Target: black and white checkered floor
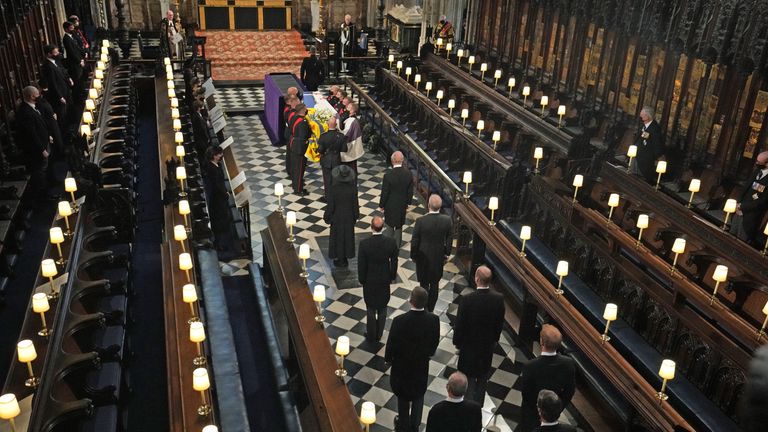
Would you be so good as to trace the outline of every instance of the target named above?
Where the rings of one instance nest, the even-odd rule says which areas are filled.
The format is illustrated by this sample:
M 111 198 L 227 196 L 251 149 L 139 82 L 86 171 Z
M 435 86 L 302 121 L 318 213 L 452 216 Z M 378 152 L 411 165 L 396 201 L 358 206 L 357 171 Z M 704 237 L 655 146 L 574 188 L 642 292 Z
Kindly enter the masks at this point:
M 324 204 L 318 200 L 322 194 L 322 179 L 317 164 L 308 166 L 306 178 L 310 195 L 302 197 L 291 194 L 290 182 L 284 170 L 283 148 L 272 146 L 257 114 L 242 115 L 230 114 L 226 128 L 227 135 L 234 135 L 233 148 L 240 168 L 245 170 L 251 194 L 251 229 L 255 262 L 262 263 L 262 246 L 259 232 L 265 227 L 265 217 L 278 207 L 273 193 L 275 182 L 282 182 L 287 188 L 282 204 L 288 210 L 296 211 L 298 222 L 295 228 L 296 244 L 308 242 L 313 250 L 308 264 L 310 286 L 321 284 L 328 287 L 325 308 L 326 330 L 332 343 L 341 335 L 349 336 L 352 349 L 344 364 L 349 373 L 348 385 L 352 399 L 358 410 L 363 401 L 373 401 L 377 407 L 377 424 L 371 430 L 380 431 L 392 430 L 397 404 L 389 384 L 389 371 L 384 364 L 384 345 L 365 342 L 365 307 L 362 297 L 362 288 L 355 283 L 351 288 L 339 289 L 335 280 L 357 279 L 336 273 L 330 259 L 318 247 L 329 236 L 329 228 L 323 221 Z M 515 347 L 510 329 L 505 329 L 493 359 L 494 372 L 488 385 L 488 392 L 483 409 L 484 426 L 496 425 L 500 431 L 512 431 L 518 422 L 521 394 L 515 385 L 526 356 Z M 451 323 L 455 317 L 458 299 L 472 290 L 453 262 L 446 264 L 438 302 L 435 311 L 441 318 L 441 339 L 437 352 L 430 362 L 430 381 L 425 398 L 424 423 L 430 406 L 444 399 L 447 378 L 455 369 L 458 360 L 452 341 Z M 381 155 L 368 154 L 358 163 L 359 173 L 358 185 L 361 217 L 356 226 L 356 234 L 368 233 L 371 215 L 377 210 L 382 174 L 387 166 Z M 397 284 L 393 285 L 389 307 L 390 317 L 396 316 L 409 309 L 407 300 L 411 289 L 417 285 L 414 265 L 408 258 L 413 221 L 426 211 L 420 202 L 407 213 L 409 227 L 404 230 Z M 236 274 L 243 263 L 222 263 L 223 274 Z M 573 416 L 566 411 L 561 417 L 562 421 L 576 425 Z M 385 330 L 382 342 L 387 340 L 389 330 Z

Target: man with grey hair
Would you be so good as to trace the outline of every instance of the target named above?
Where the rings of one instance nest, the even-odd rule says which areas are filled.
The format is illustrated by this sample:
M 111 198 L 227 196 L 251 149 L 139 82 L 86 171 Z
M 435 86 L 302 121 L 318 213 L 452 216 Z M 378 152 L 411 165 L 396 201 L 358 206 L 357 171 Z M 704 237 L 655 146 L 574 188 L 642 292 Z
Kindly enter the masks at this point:
M 413 178 L 410 171 L 403 166 L 404 156 L 402 152 L 396 151 L 391 156 L 392 168 L 385 173 L 382 184 L 382 189 L 379 206 L 379 210 L 385 215 L 385 221 L 388 227 L 393 231 L 393 236 L 399 248 L 402 244 L 402 228 L 405 223 L 406 213 L 408 207 L 411 202 L 413 195 Z
M 664 155 L 663 133 L 660 126 L 654 118 L 654 109 L 646 105 L 640 112 L 640 118 L 642 122 L 635 144 L 637 148 L 636 166 L 633 170 L 634 173 L 642 175 L 650 184 L 656 180 L 655 167 L 657 159 Z
M 323 63 L 317 56 L 316 48 L 312 46 L 309 52 L 309 56 L 303 59 L 300 71 L 301 80 L 309 91 L 317 91 L 318 87 L 322 84 L 324 78 L 325 70 Z
M 558 419 L 563 409 L 560 399 L 554 391 L 545 389 L 538 392 L 537 403 L 537 408 L 540 420 L 540 426 L 535 429 L 536 432 L 574 432 L 577 430 L 572 426 L 559 423 Z
M 430 409 L 426 427 L 426 432 L 477 432 L 481 431 L 482 425 L 482 417 L 481 406 L 477 402 L 465 399 L 464 395 L 467 389 L 467 377 L 462 373 L 457 371 L 450 375 L 446 387 L 448 396 L 446 400 L 438 403 Z
M 390 298 L 390 283 L 394 281 L 397 275 L 398 259 L 398 248 L 393 239 L 382 235 L 382 231 L 384 227 L 384 220 L 379 216 L 374 216 L 371 222 L 372 236 L 359 242 L 358 250 L 358 279 L 363 287 L 363 293 L 367 314 L 367 327 L 366 340 L 373 342 L 379 342 L 383 334 L 387 313 L 387 308 Z
M 30 175 L 31 186 L 40 198 L 47 195 L 47 179 L 48 160 L 50 153 L 50 146 L 53 141 L 52 135 L 48 129 L 46 121 L 41 112 L 37 107 L 37 101 L 40 97 L 40 91 L 35 86 L 27 86 L 22 91 L 23 100 L 19 105 L 16 111 L 16 125 L 17 138 L 25 155 L 25 162 Z
M 429 213 L 417 219 L 412 237 L 410 255 L 416 266 L 417 278 L 421 286 L 428 290 L 429 294 L 428 311 L 433 312 L 438 297 L 439 283 L 442 277 L 444 265 L 451 253 L 452 245 L 452 222 L 450 217 L 440 213 L 442 205 L 442 200 L 439 195 L 433 194 L 428 198 L 428 207 Z
M 339 50 L 341 58 L 349 57 L 353 56 L 353 48 L 356 42 L 357 38 L 355 25 L 352 21 L 352 17 L 349 13 L 344 16 L 344 21 L 341 25 L 341 36 L 340 34 L 341 49 Z M 347 62 L 341 62 L 341 72 L 347 72 Z

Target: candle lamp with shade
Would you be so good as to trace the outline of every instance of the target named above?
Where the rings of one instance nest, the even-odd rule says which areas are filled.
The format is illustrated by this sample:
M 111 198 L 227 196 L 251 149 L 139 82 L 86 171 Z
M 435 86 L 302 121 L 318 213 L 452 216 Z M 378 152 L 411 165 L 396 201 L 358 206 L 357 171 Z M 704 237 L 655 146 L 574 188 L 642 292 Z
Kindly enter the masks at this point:
M 398 76 L 400 75 L 402 67 L 403 67 L 403 62 L 400 60 L 398 60 L 396 64 L 396 65 Z
M 501 132 L 497 130 L 493 132 L 492 137 L 493 147 L 494 151 L 496 151 L 499 140 L 500 142 L 501 136 Z
M 69 201 L 60 201 L 58 204 L 58 212 L 61 217 L 64 218 L 65 222 L 66 230 L 64 234 L 66 238 L 71 238 L 73 234 L 69 222 L 68 217 L 72 215 L 72 210 Z
M 462 57 L 464 57 L 465 51 L 462 49 L 458 49 L 457 54 L 457 66 L 461 67 L 460 66 Z
M 484 129 L 484 120 L 478 120 L 477 125 L 476 123 L 476 128 L 478 132 L 478 138 L 482 137 L 481 136 L 481 134 Z
M 295 242 L 295 237 L 293 233 L 293 228 L 297 221 L 297 216 L 295 211 L 288 211 L 285 218 L 289 231 L 289 236 L 287 239 L 288 242 L 293 243 Z
M 168 97 L 171 98 L 176 97 L 175 89 L 171 89 L 173 88 L 169 89 L 168 88 L 167 93 Z
M 185 165 L 184 158 L 186 154 L 186 151 L 184 146 L 180 144 L 178 145 L 177 145 L 175 149 L 176 155 L 179 159 L 181 165 Z
M 544 95 L 545 96 L 542 96 L 540 101 L 541 107 L 541 117 L 544 118 L 546 117 L 546 109 L 549 103 L 549 101 L 548 96 Z
M 508 80 L 508 86 L 509 90 L 508 94 L 508 98 L 511 99 L 513 88 L 514 88 L 516 84 L 516 80 L 514 77 L 510 77 Z
M 441 47 L 442 49 L 443 42 L 443 38 L 439 37 L 438 37 L 436 41 L 436 49 L 435 53 L 438 54 L 439 54 Z
M 178 108 L 172 108 L 171 111 L 171 115 L 172 119 L 179 119 L 179 117 L 180 117 Z
M 713 273 L 712 278 L 716 283 L 713 291 L 710 298 L 710 305 L 712 305 L 716 299 L 717 292 L 719 288 L 719 284 L 727 280 L 728 272 L 728 267 L 724 265 L 717 265 Z
M 99 99 L 99 95 L 98 90 L 97 90 L 94 88 L 90 88 L 88 92 L 88 97 L 91 99 L 95 100 Z
M 557 113 L 559 117 L 558 124 L 558 128 L 562 128 L 562 124 L 563 118 L 566 113 L 566 106 L 564 105 L 559 105 L 558 108 Z
M 278 207 L 277 209 L 282 215 L 283 211 L 283 207 L 281 203 L 281 198 L 284 194 L 284 187 L 282 183 L 279 182 L 275 184 L 274 189 L 274 193 L 275 195 L 278 199 Z
M 574 176 L 573 183 L 572 183 L 575 189 L 574 190 L 574 194 L 572 199 L 572 203 L 576 203 L 577 197 L 577 195 L 579 188 L 583 186 L 583 179 L 584 181 L 583 175 L 579 174 L 578 174 Z
M 46 324 L 45 312 L 50 311 L 50 305 L 48 300 L 48 296 L 44 293 L 35 293 L 32 297 L 32 308 L 34 313 L 40 314 L 42 327 L 37 334 L 43 337 L 47 337 L 51 334 Z
M 182 252 L 186 252 L 185 243 L 188 237 L 186 229 L 184 225 L 175 225 L 173 229 L 174 233 L 174 237 L 175 241 L 179 242 L 182 248 Z
M 543 157 L 543 148 L 541 147 L 535 147 L 534 151 L 535 167 L 534 173 L 539 175 L 539 168 L 540 162 Z
M 18 341 L 17 346 L 17 351 L 18 361 L 27 365 L 29 378 L 25 380 L 25 386 L 28 387 L 34 388 L 38 386 L 40 382 L 39 378 L 34 375 L 33 362 L 37 357 L 37 353 L 33 341 L 29 339 Z
M 471 76 L 472 73 L 472 68 L 475 62 L 475 57 L 474 55 L 470 55 L 468 58 L 468 71 Z
M 558 262 L 556 269 L 556 274 L 558 277 L 558 284 L 557 288 L 555 292 L 558 296 L 563 294 L 562 285 L 563 278 L 568 275 L 569 271 L 569 265 L 568 261 L 562 260 Z
M 392 70 L 392 65 L 394 61 L 394 56 L 393 54 L 389 54 L 388 56 L 389 70 Z
M 53 278 L 58 274 L 58 272 L 55 261 L 52 259 L 44 259 L 41 263 L 41 276 L 48 279 L 50 288 L 50 294 L 48 294 L 48 299 L 54 300 L 59 297 L 59 293 L 55 286 Z
M 89 124 L 89 125 L 93 123 L 94 119 L 93 120 L 93 115 L 91 111 L 85 110 L 82 115 L 82 119 L 83 123 Z
M 481 81 L 484 81 L 484 75 L 487 70 L 488 65 L 486 64 L 488 63 L 481 63 L 480 67 L 481 75 Z
M 412 69 L 409 65 L 405 70 L 406 81 L 408 82 L 410 81 L 410 77 L 412 73 Z
M 689 192 L 691 192 L 687 205 L 687 209 L 692 207 L 692 201 L 694 197 L 695 193 L 699 192 L 700 190 L 701 183 L 700 179 L 691 179 L 688 189 Z
M 498 197 L 490 197 L 489 200 L 488 207 L 491 211 L 491 216 L 489 221 L 489 225 L 493 226 L 497 225 L 494 219 L 494 214 L 497 209 L 498 211 L 498 204 L 499 206 Z
M 8 420 L 11 432 L 17 432 L 15 421 L 15 419 L 21 412 L 19 404 L 15 394 L 11 393 L 0 395 L 0 419 Z
M 317 305 L 318 314 L 315 317 L 315 321 L 321 324 L 326 320 L 322 313 L 322 304 L 326 299 L 325 285 L 316 285 L 313 290 L 313 300 Z
M 522 90 L 522 94 L 524 97 L 524 108 L 527 104 L 527 98 L 530 94 L 530 86 L 526 86 L 528 85 L 524 86 Z
M 672 246 L 671 250 L 674 254 L 673 263 L 670 269 L 670 274 L 674 274 L 676 270 L 676 265 L 679 255 L 685 252 L 686 244 L 686 240 L 683 238 L 676 238 Z
M 92 131 L 89 124 L 82 124 L 80 127 L 80 134 L 86 137 L 86 141 L 90 144 L 90 139 L 92 135 Z
M 417 90 L 419 89 L 419 87 L 421 80 L 421 74 L 415 74 L 414 79 L 414 83 Z
M 429 97 L 429 95 L 433 87 L 433 85 L 431 81 L 430 81 L 425 84 L 426 95 L 428 99 Z
M 465 108 L 461 110 L 462 125 L 463 126 L 467 125 L 466 124 L 466 120 L 469 116 L 469 110 Z
M 498 69 L 494 71 L 494 88 L 498 87 L 498 82 L 502 75 L 502 71 Z
M 93 112 L 95 109 L 95 103 L 94 99 L 90 98 L 87 98 L 85 102 L 85 108 L 89 111 L 93 113 Z
M 649 224 L 649 216 L 646 214 L 640 214 L 637 219 L 636 226 L 639 230 L 639 231 L 635 246 L 637 250 L 640 246 L 642 237 L 643 230 L 648 228 Z
M 75 196 L 75 192 L 78 190 L 76 180 L 71 177 L 66 177 L 64 183 L 65 192 L 69 192 L 71 199 L 71 206 L 73 213 L 79 212 L 79 208 L 77 204 Z
M 738 204 L 735 199 L 727 199 L 725 203 L 723 211 L 725 212 L 725 217 L 722 229 L 724 231 L 726 230 L 729 218 L 731 214 L 736 212 Z
M 765 331 L 766 327 L 768 324 L 768 303 L 767 301 L 762 310 L 762 312 L 765 316 L 765 318 L 762 325 L 760 329 L 757 333 L 757 337 L 758 343 L 762 337 L 765 336 Z
M 66 264 L 66 259 L 65 259 L 61 248 L 61 244 L 65 241 L 64 235 L 62 229 L 59 227 L 52 227 L 49 231 L 49 236 L 51 244 L 56 245 L 59 259 L 55 261 L 57 265 L 62 265 L 62 266 Z
M 628 160 L 627 173 L 630 173 L 633 159 L 637 156 L 637 146 L 635 145 L 631 145 L 628 147 L 627 154 Z
M 656 190 L 659 190 L 660 186 L 660 181 L 663 174 L 666 173 L 667 167 L 667 162 L 662 160 L 663 161 L 658 161 L 656 166 L 657 180 L 655 187 Z
M 176 132 L 181 130 L 181 123 L 180 119 L 173 119 L 173 128 L 174 132 Z
M 436 95 L 436 103 L 437 107 L 439 107 L 442 99 L 444 98 L 444 92 L 441 88 L 441 90 L 437 90 Z
M 472 172 L 470 171 L 465 171 L 463 174 L 462 181 L 465 185 L 465 189 L 464 198 L 469 198 L 469 187 L 472 182 Z
M 616 207 L 618 207 L 620 199 L 620 195 L 616 193 L 611 193 L 609 197 L 608 203 L 609 209 L 610 207 L 608 218 L 608 222 L 611 223 L 612 215 L 613 212 Z
M 190 341 L 196 344 L 197 356 L 193 360 L 193 365 L 197 366 L 201 366 L 206 364 L 208 359 L 203 355 L 202 344 L 206 338 L 204 326 L 202 322 L 197 321 L 190 323 L 189 333 L 189 337 Z
M 188 220 L 188 216 L 191 212 L 188 200 L 180 200 L 178 203 L 178 211 L 180 215 L 182 215 L 187 233 L 191 233 L 191 228 Z
M 186 276 L 187 282 L 192 282 L 190 271 L 193 267 L 193 264 L 191 256 L 188 252 L 184 252 L 179 255 L 179 261 L 178 265 L 179 269 L 185 272 Z
M 302 260 L 302 272 L 300 273 L 300 277 L 307 278 L 309 275 L 307 271 L 306 262 L 310 257 L 310 248 L 308 243 L 304 243 L 299 246 L 298 258 Z
M 612 303 L 608 303 L 605 307 L 603 317 L 606 321 L 606 325 L 603 333 L 601 337 L 601 343 L 609 342 L 610 336 L 608 335 L 609 327 L 611 322 L 617 319 L 617 305 Z
M 212 409 L 207 400 L 206 393 L 210 386 L 210 381 L 206 367 L 195 368 L 193 372 L 193 389 L 201 393 L 201 405 L 197 409 L 197 414 L 202 417 L 205 417 L 211 414 Z
M 455 107 L 455 99 L 449 99 L 448 104 L 449 112 L 449 116 L 452 116 L 452 112 Z
M 170 98 L 170 104 L 171 108 L 178 108 L 179 104 L 178 103 L 178 98 Z
M 446 45 L 446 59 L 449 60 L 450 58 L 450 54 L 453 48 L 452 43 L 448 42 Z
M 660 391 L 655 394 L 660 404 L 668 399 L 668 395 L 665 393 L 667 381 L 674 379 L 676 366 L 674 361 L 668 359 L 664 359 L 661 364 L 659 372 L 659 376 L 663 379 L 662 386 Z
M 370 425 L 376 423 L 376 415 L 375 406 L 373 402 L 367 401 L 362 404 L 361 408 L 360 419 L 361 423 L 365 426 L 365 431 L 368 432 L 370 431 Z
M 336 376 L 342 379 L 347 376 L 347 372 L 344 368 L 344 358 L 349 354 L 350 350 L 350 344 L 349 337 L 340 335 L 336 343 L 336 354 L 340 356 L 340 360 L 338 368 L 335 372 Z
M 176 167 L 176 173 L 175 171 L 176 178 L 179 182 L 180 187 L 180 191 L 179 195 L 182 197 L 186 197 L 187 195 L 184 185 L 185 185 L 185 182 L 184 182 L 187 177 L 186 172 L 186 170 L 184 166 L 180 166 Z
M 196 308 L 198 300 L 197 290 L 194 284 L 188 283 L 182 286 L 182 301 L 189 305 L 191 315 L 187 322 L 191 324 L 199 321 L 198 313 Z
M 521 250 L 519 254 L 520 257 L 525 257 L 526 255 L 525 251 L 526 241 L 530 240 L 531 238 L 531 227 L 527 225 L 523 225 L 521 228 L 520 235 L 522 242 Z

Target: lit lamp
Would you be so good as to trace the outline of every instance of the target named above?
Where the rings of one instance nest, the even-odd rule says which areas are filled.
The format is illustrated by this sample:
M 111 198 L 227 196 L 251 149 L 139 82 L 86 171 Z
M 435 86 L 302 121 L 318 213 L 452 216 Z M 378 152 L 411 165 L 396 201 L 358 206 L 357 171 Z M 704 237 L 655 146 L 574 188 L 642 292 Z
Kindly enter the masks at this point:
M 80 127 L 80 133 L 86 137 L 86 140 L 89 140 L 92 134 L 91 130 L 90 125 L 86 124 L 82 124 Z
M 497 69 L 494 73 L 494 87 L 496 87 L 498 86 L 498 82 L 502 75 L 502 71 Z
M 350 351 L 349 338 L 346 336 L 339 336 L 339 337 L 336 343 L 336 354 L 340 356 L 339 368 L 335 371 L 335 375 L 343 379 L 347 374 L 347 372 L 344 368 L 344 358 L 348 355 Z
M 103 87 L 101 79 L 95 78 L 92 84 L 94 89 L 98 90 L 96 91 L 102 90 Z
M 462 49 L 458 49 L 457 54 L 458 61 L 457 65 L 460 67 L 461 60 L 464 55 L 464 50 Z
M 466 109 L 462 109 L 461 114 L 462 121 L 462 125 L 465 126 L 466 120 L 469 116 L 469 110 L 465 108 Z
M 176 148 L 176 155 L 179 159 L 181 164 L 184 165 L 184 157 L 186 154 L 185 147 L 182 145 L 177 145 Z
M 289 229 L 289 236 L 287 239 L 288 242 L 293 243 L 295 239 L 293 232 L 293 228 L 297 221 L 296 212 L 294 211 L 288 211 L 286 214 L 286 224 Z
M 174 140 L 177 145 L 178 145 L 182 144 L 184 140 L 183 133 L 179 131 L 174 133 Z
M 437 106 L 439 107 L 440 105 L 440 103 L 444 96 L 444 91 L 442 90 L 438 90 L 436 93 Z
M 765 329 L 768 324 L 768 303 L 767 301 L 762 310 L 763 314 L 767 315 L 766 316 L 764 320 L 760 330 L 757 332 L 757 336 L 758 342 L 760 341 L 761 337 L 765 335 Z
M 179 166 L 177 167 L 176 168 L 176 178 L 179 182 L 180 186 L 180 196 L 184 197 L 188 195 L 187 194 L 184 189 L 184 181 L 187 177 L 186 175 L 186 171 L 184 166 Z
M 174 225 L 174 237 L 175 241 L 179 242 L 182 248 L 182 252 L 186 252 L 185 243 L 188 237 L 186 229 L 184 225 Z
M 728 222 L 728 220 L 731 214 L 735 212 L 737 208 L 737 201 L 734 199 L 727 199 L 724 206 L 725 217 L 723 227 L 722 225 L 722 230 L 725 230 Z
M 562 127 L 562 122 L 564 114 L 565 116 L 566 110 L 566 106 L 564 105 L 560 105 L 559 104 L 557 113 L 559 117 L 558 125 L 558 129 Z
M 530 87 L 528 86 L 524 86 L 522 92 L 522 93 L 524 97 L 524 106 L 526 106 L 527 102 L 527 98 L 530 94 Z
M 369 432 L 370 428 L 370 425 L 375 423 L 376 419 L 376 414 L 374 402 L 366 401 L 361 406 L 360 420 L 363 425 L 365 425 L 365 431 Z
M 574 176 L 573 183 L 572 183 L 575 189 L 572 201 L 574 203 L 576 203 L 577 193 L 578 193 L 578 189 L 583 186 L 583 175 L 579 174 L 578 174 Z
M 767 251 L 768 251 L 768 237 L 766 240 L 766 243 L 762 252 L 762 255 L 765 256 Z M 766 226 L 764 229 L 763 234 L 767 236 L 768 236 L 768 224 L 766 224 Z
M 657 163 L 656 170 L 657 174 L 658 172 L 657 181 L 657 182 L 654 189 L 659 190 L 661 177 L 666 172 L 667 168 L 667 162 L 665 161 L 658 161 Z
M 300 273 L 300 277 L 306 278 L 309 276 L 307 271 L 306 264 L 306 260 L 310 258 L 310 248 L 308 242 L 300 245 L 298 254 L 298 258 L 302 260 L 302 272 Z
M 409 82 L 410 78 L 410 76 L 412 73 L 412 68 L 410 67 L 406 67 L 405 72 L 406 77 L 406 81 Z
M 455 100 L 453 99 L 449 99 L 448 104 L 449 112 L 449 116 L 452 116 L 452 111 L 455 107 Z
M 107 39 L 103 39 L 102 42 L 102 46 L 108 48 L 110 47 L 110 41 Z
M 389 68 L 390 70 L 392 69 L 392 65 L 394 61 L 394 55 L 392 54 L 391 53 L 388 57 Z
M 669 273 L 674 274 L 675 272 L 676 265 L 678 258 L 679 254 L 684 253 L 686 246 L 686 240 L 683 238 L 676 238 L 671 249 L 671 251 L 675 254 L 674 257 L 672 266 Z
M 644 229 L 648 228 L 649 224 L 649 218 L 647 214 L 640 214 L 637 219 L 636 223 L 636 227 L 639 228 L 639 232 L 636 243 L 636 248 L 640 247 L 642 235 Z
M 438 37 L 436 41 L 436 53 L 438 53 L 438 55 L 443 44 L 443 39 L 439 37 Z
M 630 145 L 628 148 L 627 152 L 628 162 L 627 172 L 630 173 L 631 171 L 632 160 L 637 156 L 637 146 L 635 145 Z
M 185 271 L 188 282 L 191 282 L 191 277 L 189 272 L 193 267 L 192 259 L 190 254 L 186 252 L 179 254 L 179 269 Z
M 541 147 L 535 147 L 534 152 L 535 165 L 535 169 L 534 173 L 537 174 L 539 173 L 539 167 L 540 161 L 543 157 L 543 148 Z
M 701 183 L 700 179 L 691 179 L 688 190 L 691 192 L 689 200 L 686 207 L 691 208 L 692 206 L 692 201 L 695 193 L 699 192 L 700 190 Z
M 463 177 L 462 181 L 465 185 L 465 192 L 464 196 L 465 198 L 469 198 L 469 186 L 472 182 L 472 172 L 470 171 L 466 171 L 463 173 Z
M 450 58 L 450 54 L 452 50 L 452 42 L 451 44 L 450 42 L 446 44 L 446 59 L 448 59 Z
M 105 70 L 106 66 L 105 62 L 100 61 L 100 58 L 98 62 L 97 60 L 97 69 L 104 70 Z
M 34 313 L 39 313 L 41 317 L 42 328 L 38 333 L 39 336 L 45 337 L 49 336 L 50 332 L 47 328 L 47 322 L 46 324 L 45 314 L 50 308 L 48 297 L 45 293 L 37 293 L 32 296 L 32 308 Z
M 0 396 L 0 419 L 9 420 L 11 432 L 17 432 L 14 419 L 20 414 L 20 407 L 17 400 L 16 396 L 12 393 L 8 393 Z
M 85 108 L 90 111 L 94 111 L 95 109 L 95 103 L 94 99 L 88 98 L 85 102 Z
M 500 141 L 501 137 L 501 132 L 497 130 L 493 132 L 492 137 L 493 145 L 493 149 L 496 150 L 498 142 Z
M 109 63 L 109 58 L 107 54 L 103 53 L 102 53 L 99 58 L 100 58 L 100 61 L 106 64 Z
M 193 389 L 200 392 L 201 396 L 201 405 L 198 407 L 197 412 L 199 416 L 208 416 L 212 410 L 210 405 L 207 403 L 206 392 L 210 387 L 210 382 L 207 369 L 203 367 L 197 368 L 193 371 Z
M 403 66 L 403 62 L 400 60 L 398 60 L 396 64 L 396 68 L 397 68 L 398 75 L 400 75 L 400 72 Z
M 427 98 L 429 98 L 429 94 L 433 87 L 433 86 L 432 82 L 427 82 L 425 85 L 426 94 Z
M 32 340 L 26 339 L 18 342 L 17 345 L 17 354 L 19 362 L 26 364 L 29 372 L 29 378 L 25 380 L 25 386 L 34 388 L 39 384 L 40 380 L 34 374 L 32 363 L 37 357 L 37 354 Z
M 174 77 L 172 72 L 170 72 L 166 71 L 166 78 L 169 82 L 170 81 L 174 80 Z
M 481 81 L 484 81 L 484 75 L 487 70 L 487 63 L 481 63 L 480 67 L 481 73 Z
M 219 430 L 217 426 L 213 425 L 208 425 L 204 427 L 203 426 L 202 432 L 219 432 Z
M 173 73 L 173 70 L 171 65 L 169 64 L 168 63 L 165 67 L 166 74 L 171 73 Z
M 41 263 L 41 275 L 49 280 L 50 290 L 51 291 L 48 295 L 49 299 L 54 300 L 59 297 L 59 292 L 55 289 L 55 285 L 53 279 L 58 273 L 55 261 L 52 259 L 44 259 Z
M 520 257 L 524 257 L 526 256 L 525 249 L 526 241 L 531 239 L 531 227 L 524 224 L 521 228 L 520 235 L 521 241 L 522 239 L 522 244 L 520 254 L 519 252 Z
M 605 307 L 603 317 L 606 321 L 605 329 L 601 337 L 601 343 L 604 343 L 610 340 L 610 336 L 608 336 L 609 326 L 612 321 L 616 320 L 617 316 L 617 305 L 612 303 L 608 303 Z
M 556 273 L 559 278 L 557 289 L 555 290 L 555 294 L 561 295 L 565 292 L 562 289 L 562 282 L 564 277 L 568 275 L 569 267 L 569 262 L 560 260 L 558 263 L 556 269 Z
M 93 116 L 91 111 L 86 110 L 84 111 L 83 112 L 82 119 L 83 123 L 89 124 L 93 123 Z
M 421 81 L 421 74 L 415 74 L 414 79 L 414 83 L 417 90 L 419 89 L 419 85 Z
M 489 225 L 493 226 L 497 223 L 494 220 L 494 214 L 495 212 L 498 208 L 498 197 L 490 197 L 488 207 L 491 211 L 491 216 L 489 221 Z
M 180 119 L 173 119 L 173 130 L 176 131 L 180 131 L 181 127 L 181 123 Z
M 484 128 L 484 121 L 482 120 L 478 120 L 476 127 L 478 131 L 478 137 L 479 139 Z
M 548 96 L 544 95 L 546 96 L 542 96 L 540 101 L 541 107 L 541 117 L 544 118 L 545 118 L 546 114 L 545 113 L 546 108 L 548 105 Z
M 609 224 L 611 222 L 612 214 L 615 208 L 618 207 L 620 198 L 619 194 L 615 193 L 613 193 L 609 195 L 608 205 L 610 208 L 608 218 L 608 219 Z
M 78 190 L 76 180 L 71 177 L 66 177 L 64 183 L 65 191 L 70 193 L 71 199 L 72 199 L 71 203 L 71 207 L 73 212 L 78 212 L 78 206 L 75 197 L 74 193 Z
M 72 209 L 68 201 L 60 201 L 58 204 L 58 212 L 60 216 L 64 218 L 65 221 L 66 231 L 64 234 L 66 238 L 71 238 L 73 234 L 71 230 L 68 218 L 72 213 Z
M 167 88 L 170 89 L 175 89 L 175 83 L 172 78 L 171 80 L 170 77 L 167 81 Z M 170 99 L 170 96 L 169 97 Z
M 315 322 L 321 323 L 325 321 L 325 318 L 322 314 L 322 304 L 326 299 L 325 287 L 322 285 L 315 285 L 313 292 L 313 301 L 317 303 L 318 313 L 315 317 Z
M 510 77 L 508 81 L 508 86 L 509 90 L 508 97 L 509 98 L 511 99 L 512 91 L 516 84 L 516 81 L 514 77 Z
M 191 228 L 190 228 L 188 220 L 188 216 L 191 211 L 189 204 L 187 200 L 180 200 L 178 204 L 178 210 L 179 214 L 183 216 L 185 226 L 188 233 L 191 232 Z
M 55 264 L 64 265 L 66 262 L 62 252 L 61 245 L 64 241 L 64 235 L 60 227 L 54 227 L 49 230 L 50 243 L 56 245 L 59 257 Z
M 173 108 L 178 108 L 178 99 L 174 97 L 175 98 L 170 98 L 170 106 Z
M 101 54 L 107 54 L 109 53 L 108 48 L 109 47 L 103 46 L 102 46 L 101 50 Z
M 190 324 L 189 337 L 190 341 L 196 344 L 197 352 L 197 356 L 193 360 L 193 364 L 196 366 L 201 366 L 206 364 L 206 358 L 203 354 L 202 349 L 202 343 L 206 338 L 205 331 L 203 323 L 198 321 L 199 322 L 193 322 Z
M 665 358 L 662 362 L 659 372 L 659 376 L 663 379 L 661 390 L 656 394 L 657 399 L 659 399 L 659 403 L 668 399 L 668 395 L 664 394 L 666 387 L 667 381 L 674 379 L 675 373 L 675 362 Z
M 195 306 L 198 300 L 196 288 L 194 284 L 185 284 L 182 288 L 182 298 L 183 302 L 188 304 L 190 309 L 191 315 L 190 319 L 188 321 L 188 325 L 199 321 L 198 315 Z
M 95 88 L 91 88 L 90 90 L 89 88 L 88 96 L 89 98 L 95 100 L 99 98 L 99 96 L 98 92 Z
M 284 194 L 284 187 L 282 183 L 279 182 L 275 184 L 274 191 L 275 196 L 278 198 L 278 206 L 277 210 L 282 214 L 283 212 L 283 208 L 281 202 L 281 198 Z
M 169 98 L 171 98 L 176 97 L 175 90 L 173 89 L 168 89 L 167 92 Z
M 470 76 L 472 72 L 472 68 L 475 62 L 475 56 L 473 55 L 470 55 L 468 58 L 469 72 Z
M 94 72 L 94 76 L 95 78 L 103 80 L 104 77 L 103 70 L 97 68 Z
M 164 66 L 166 66 L 166 67 L 171 65 L 171 61 L 169 57 L 165 57 L 164 60 Z
M 177 119 L 181 116 L 179 116 L 179 112 L 178 108 L 172 108 L 171 111 L 171 115 L 172 119 Z
M 719 286 L 720 282 L 725 282 L 727 279 L 728 271 L 728 267 L 724 265 L 717 265 L 713 273 L 712 278 L 716 282 L 715 287 L 712 294 L 710 298 L 710 305 L 714 303 Z

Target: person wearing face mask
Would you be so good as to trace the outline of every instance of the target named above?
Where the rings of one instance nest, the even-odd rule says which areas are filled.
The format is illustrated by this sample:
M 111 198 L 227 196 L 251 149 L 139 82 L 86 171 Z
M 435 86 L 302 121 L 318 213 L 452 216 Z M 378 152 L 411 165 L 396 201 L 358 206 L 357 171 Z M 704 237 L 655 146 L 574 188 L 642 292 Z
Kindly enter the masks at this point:
M 22 91 L 22 101 L 17 108 L 15 123 L 18 143 L 21 143 L 22 149 L 25 155 L 25 162 L 30 175 L 30 183 L 37 196 L 42 197 L 48 194 L 47 172 L 50 153 L 50 146 L 53 140 L 45 120 L 36 103 L 41 94 L 35 86 L 27 86 Z
M 749 178 L 749 183 L 742 195 L 737 210 L 737 214 L 742 215 L 742 226 L 745 236 L 745 241 L 756 247 L 761 247 L 762 243 L 759 238 L 761 231 L 761 224 L 766 211 L 768 208 L 768 194 L 766 190 L 768 184 L 768 151 L 759 153 L 756 159 L 756 166 L 755 170 Z
M 48 90 L 45 95 L 56 113 L 58 122 L 63 135 L 65 135 L 68 127 L 67 122 L 67 108 L 71 103 L 71 87 L 73 83 L 64 67 L 60 66 L 57 60 L 59 56 L 59 49 L 54 45 L 45 45 L 44 50 L 46 56 L 41 69 L 41 85 Z
M 452 23 L 448 21 L 445 15 L 441 15 L 439 23 L 435 25 L 433 36 L 433 40 L 435 41 L 439 38 L 443 38 L 443 46 L 448 43 L 453 41 L 454 35 L 454 29 Z

